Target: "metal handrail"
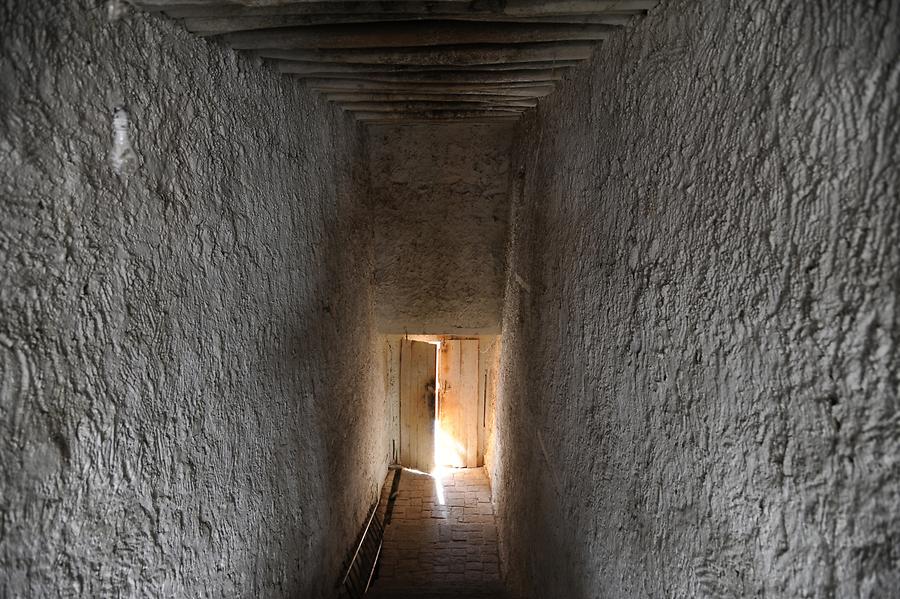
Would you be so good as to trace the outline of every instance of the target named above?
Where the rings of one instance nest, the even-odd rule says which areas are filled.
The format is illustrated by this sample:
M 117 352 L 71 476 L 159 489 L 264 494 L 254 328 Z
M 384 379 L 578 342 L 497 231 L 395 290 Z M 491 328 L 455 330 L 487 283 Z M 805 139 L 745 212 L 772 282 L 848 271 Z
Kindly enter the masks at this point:
M 358 543 L 349 562 L 344 575 L 339 586 L 345 592 L 355 599 L 363 596 L 368 590 L 374 577 L 383 544 L 384 529 L 377 517 L 378 504 L 376 500 L 371 509 Z M 364 568 L 368 569 L 364 587 L 361 583 L 364 581 L 352 577 L 355 571 L 361 576 L 365 575 Z M 369 549 L 367 556 L 364 552 L 368 541 L 370 548 L 374 544 L 374 549 Z M 361 559 L 371 559 L 371 565 L 360 563 Z
M 372 560 L 371 568 L 369 569 L 369 573 L 366 579 L 366 584 L 363 593 L 366 593 L 369 589 L 372 583 L 376 571 L 383 546 L 383 538 L 384 532 L 383 527 L 379 525 L 377 528 L 378 532 L 377 543 Z M 375 522 L 378 522 L 376 518 Z
M 366 539 L 369 530 L 377 512 L 378 502 L 376 502 L 371 509 L 358 545 L 351 558 L 346 572 L 341 582 L 341 585 L 345 584 L 350 575 L 353 566 Z

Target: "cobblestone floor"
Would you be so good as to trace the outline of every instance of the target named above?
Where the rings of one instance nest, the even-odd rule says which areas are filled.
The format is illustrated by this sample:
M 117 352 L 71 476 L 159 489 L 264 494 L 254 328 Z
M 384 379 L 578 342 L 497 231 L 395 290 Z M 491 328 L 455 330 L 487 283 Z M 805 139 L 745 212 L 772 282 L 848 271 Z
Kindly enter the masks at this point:
M 415 590 L 418 597 L 441 596 L 442 592 L 452 591 L 456 596 L 477 597 L 499 597 L 501 590 L 496 529 L 491 500 L 490 484 L 483 469 L 447 469 L 437 483 L 431 476 L 407 470 L 402 471 L 398 492 L 385 533 L 379 576 L 372 589 L 373 597 L 400 597 Z M 387 507 L 394 471 L 388 475 L 382 494 L 382 513 Z

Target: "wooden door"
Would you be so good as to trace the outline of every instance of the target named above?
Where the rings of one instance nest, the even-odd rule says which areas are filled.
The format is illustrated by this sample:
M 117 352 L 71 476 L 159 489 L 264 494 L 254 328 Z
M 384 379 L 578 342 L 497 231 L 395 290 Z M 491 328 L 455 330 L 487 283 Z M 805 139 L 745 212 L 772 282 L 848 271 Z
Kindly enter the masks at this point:
M 401 343 L 400 366 L 400 462 L 403 466 L 427 472 L 432 471 L 434 464 L 435 387 L 437 349 L 434 344 L 411 341 L 404 339 Z
M 478 467 L 478 435 L 479 415 L 478 404 L 479 340 L 450 340 L 442 342 L 439 366 L 440 370 L 439 377 L 440 384 L 439 397 L 439 425 L 441 438 L 441 465 L 460 467 Z

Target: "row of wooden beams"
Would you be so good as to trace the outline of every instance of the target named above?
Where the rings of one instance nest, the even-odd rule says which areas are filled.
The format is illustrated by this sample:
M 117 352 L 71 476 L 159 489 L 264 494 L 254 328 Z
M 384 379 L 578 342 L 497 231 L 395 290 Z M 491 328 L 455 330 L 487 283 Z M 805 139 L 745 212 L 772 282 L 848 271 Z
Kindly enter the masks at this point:
M 594 45 L 590 42 L 557 42 L 551 43 L 496 45 L 492 44 L 437 47 L 337 49 L 327 50 L 263 50 L 257 52 L 260 57 L 292 61 L 394 65 L 444 66 L 467 66 L 524 62 L 580 61 L 589 58 Z
M 332 25 L 305 27 L 289 27 L 232 33 L 222 36 L 222 41 L 234 49 L 245 50 L 346 49 L 442 47 L 454 47 L 478 44 L 525 44 L 545 42 L 595 41 L 604 39 L 610 35 L 611 26 L 544 23 L 493 23 L 442 21 L 390 22 L 374 26 L 366 24 Z
M 596 45 L 636 15 L 653 7 L 658 0 L 159 0 L 131 0 L 140 7 L 181 19 L 187 29 L 200 35 L 214 36 L 235 50 L 246 50 L 272 63 L 276 69 L 300 81 L 364 123 L 469 122 L 492 123 L 514 121 L 552 91 L 566 70 L 589 58 Z

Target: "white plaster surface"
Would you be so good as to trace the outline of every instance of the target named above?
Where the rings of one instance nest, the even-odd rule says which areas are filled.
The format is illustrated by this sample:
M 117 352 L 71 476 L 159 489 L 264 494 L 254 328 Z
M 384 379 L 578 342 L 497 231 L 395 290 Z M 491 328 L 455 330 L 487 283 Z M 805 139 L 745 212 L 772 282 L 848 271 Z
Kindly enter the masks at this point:
M 418 334 L 466 334 L 495 333 L 499 330 L 504 278 L 504 249 L 507 236 L 509 159 L 511 131 L 509 126 L 469 125 L 372 126 L 367 139 L 370 159 L 372 220 L 375 231 L 375 270 L 378 325 L 383 332 Z
M 102 3 L 84 0 L 0 1 L 0 597 L 330 597 L 339 568 L 385 475 L 384 407 L 375 336 L 370 227 L 356 208 L 368 182 L 355 126 L 292 83 L 251 61 L 192 37 L 162 20 L 134 13 L 109 24 Z M 112 168 L 113 107 L 127 105 L 135 163 L 121 175 Z
M 894 598 L 900 585 L 900 305 L 900 4 L 892 1 L 791 2 L 770 0 L 667 1 L 632 29 L 615 35 L 526 122 L 516 142 L 513 230 L 503 327 L 503 356 L 492 477 L 508 580 L 523 596 L 581 598 Z

